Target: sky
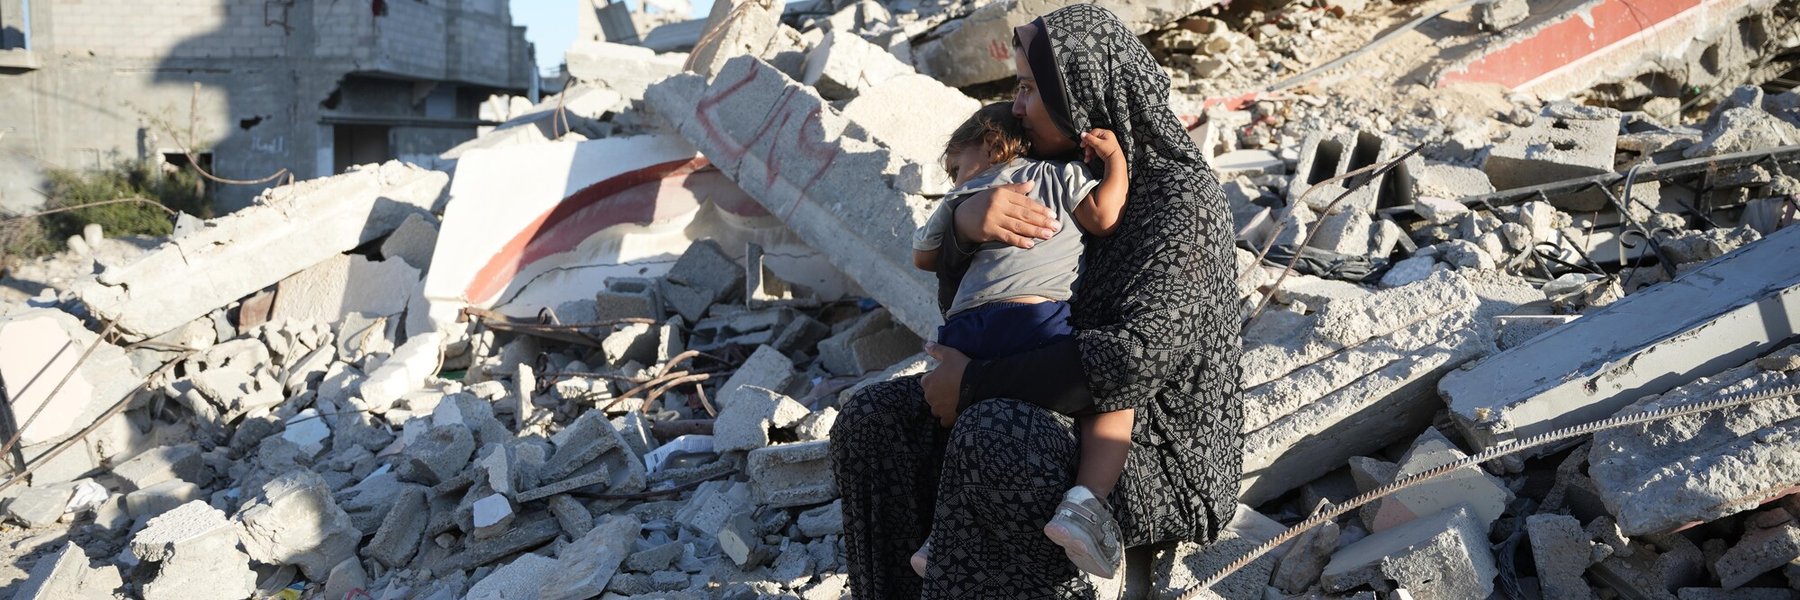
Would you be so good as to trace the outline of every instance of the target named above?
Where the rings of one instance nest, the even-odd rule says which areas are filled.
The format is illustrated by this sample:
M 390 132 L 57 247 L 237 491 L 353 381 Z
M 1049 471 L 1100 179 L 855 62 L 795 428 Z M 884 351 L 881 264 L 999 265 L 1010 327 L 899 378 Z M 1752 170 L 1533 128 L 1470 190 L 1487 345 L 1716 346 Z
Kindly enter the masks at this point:
M 509 0 L 514 24 L 526 26 L 526 38 L 533 43 L 537 53 L 536 62 L 540 70 L 547 73 L 554 72 L 562 62 L 564 53 L 577 34 L 577 10 L 583 4 L 584 0 Z M 710 9 L 713 0 L 691 0 L 695 19 L 704 16 Z M 636 3 L 631 4 L 635 9 Z

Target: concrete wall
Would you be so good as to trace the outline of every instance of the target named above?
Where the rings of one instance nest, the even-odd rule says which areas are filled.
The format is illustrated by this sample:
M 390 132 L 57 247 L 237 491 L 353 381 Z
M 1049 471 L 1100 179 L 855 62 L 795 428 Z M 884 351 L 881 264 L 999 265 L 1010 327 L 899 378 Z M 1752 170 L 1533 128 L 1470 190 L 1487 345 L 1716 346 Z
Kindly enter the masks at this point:
M 294 0 L 291 6 L 255 0 L 31 0 L 31 65 L 13 57 L 0 62 L 0 210 L 23 211 L 41 205 L 44 168 L 98 168 L 124 160 L 156 161 L 186 145 L 212 153 L 215 174 L 228 179 L 258 179 L 287 168 L 300 180 L 334 172 L 334 126 L 386 126 L 391 156 L 428 156 L 474 137 L 478 99 L 496 91 L 521 92 L 529 86 L 533 68 L 521 27 L 513 27 L 504 0 L 390 0 L 386 15 L 375 16 L 369 2 Z M 244 206 L 266 186 L 228 185 L 216 188 L 215 202 L 222 213 Z M 0 0 L 0 32 L 13 27 L 26 0 Z

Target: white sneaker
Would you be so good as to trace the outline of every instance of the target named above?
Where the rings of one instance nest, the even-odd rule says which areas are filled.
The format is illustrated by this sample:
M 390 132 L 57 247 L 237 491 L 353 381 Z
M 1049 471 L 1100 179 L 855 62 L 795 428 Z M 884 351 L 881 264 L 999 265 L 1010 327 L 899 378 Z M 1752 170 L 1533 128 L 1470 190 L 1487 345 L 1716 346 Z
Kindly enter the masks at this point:
M 1056 512 L 1044 529 L 1045 535 L 1064 549 L 1068 558 L 1081 570 L 1099 577 L 1109 579 L 1115 577 L 1122 553 L 1119 530 L 1108 505 L 1083 486 L 1076 486 L 1066 493 Z

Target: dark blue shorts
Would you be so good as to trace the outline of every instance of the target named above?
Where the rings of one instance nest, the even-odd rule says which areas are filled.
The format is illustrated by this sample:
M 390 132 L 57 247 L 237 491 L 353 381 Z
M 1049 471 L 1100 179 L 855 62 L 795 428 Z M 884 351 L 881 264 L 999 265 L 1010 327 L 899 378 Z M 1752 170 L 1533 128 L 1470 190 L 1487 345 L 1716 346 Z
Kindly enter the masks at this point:
M 1073 330 L 1069 323 L 1070 310 L 1067 302 L 1020 303 L 1006 302 L 994 302 L 961 312 L 953 316 L 938 331 L 938 343 L 955 348 L 974 359 L 993 359 L 1032 350 L 1072 336 Z

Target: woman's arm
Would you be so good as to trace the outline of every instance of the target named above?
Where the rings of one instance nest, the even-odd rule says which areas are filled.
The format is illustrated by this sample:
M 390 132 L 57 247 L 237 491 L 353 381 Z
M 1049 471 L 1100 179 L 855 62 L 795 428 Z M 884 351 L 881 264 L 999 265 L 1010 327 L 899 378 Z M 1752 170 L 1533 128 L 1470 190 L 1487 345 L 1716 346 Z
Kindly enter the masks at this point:
M 1024 195 L 1030 191 L 1032 185 L 1028 182 L 1001 186 L 981 192 L 962 202 L 955 210 L 952 232 L 959 249 L 970 254 L 982 243 L 1001 242 L 1020 248 L 1031 248 L 1037 240 L 1047 239 L 1055 234 L 1057 227 L 1055 215 L 1049 208 Z

